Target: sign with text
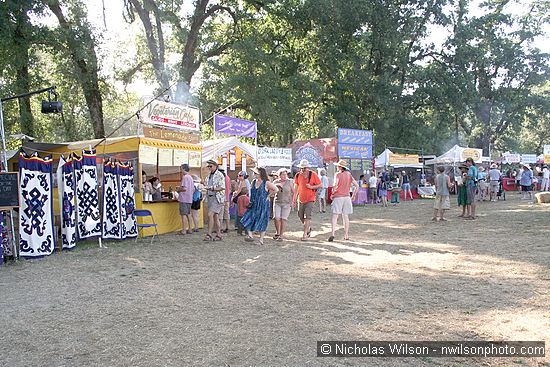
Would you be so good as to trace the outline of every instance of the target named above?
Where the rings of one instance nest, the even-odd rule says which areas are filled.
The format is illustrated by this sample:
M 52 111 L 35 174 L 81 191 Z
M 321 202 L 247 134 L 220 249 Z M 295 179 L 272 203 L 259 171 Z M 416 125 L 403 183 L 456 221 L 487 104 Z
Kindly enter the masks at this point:
M 550 144 L 548 145 L 544 145 L 544 152 L 543 150 L 544 158 L 544 163 L 549 164 L 550 162 Z
M 537 155 L 535 154 L 522 154 L 521 157 L 521 161 L 522 163 L 531 164 L 536 164 L 537 160 Z
M 373 138 L 372 131 L 368 130 L 362 130 L 338 128 L 338 154 L 339 158 L 364 159 L 372 159 L 372 146 Z
M 0 175 L 0 209 L 8 209 L 12 208 L 19 207 L 19 176 L 18 172 L 2 172 Z
M 198 109 L 187 106 L 180 105 L 157 100 L 153 100 L 145 109 L 144 123 L 168 127 L 183 130 L 199 131 L 199 124 L 200 114 Z
M 461 148 L 460 155 L 460 159 L 461 161 L 465 161 L 466 159 L 471 158 L 473 159 L 475 163 L 482 163 L 482 149 L 472 148 Z
M 234 117 L 222 115 L 215 115 L 214 120 L 214 126 L 215 132 L 228 135 L 242 136 L 252 138 L 256 138 L 257 134 L 257 126 L 256 122 L 240 119 Z
M 196 144 L 200 143 L 200 135 L 187 132 L 188 133 L 177 131 L 158 128 L 153 128 L 143 127 L 143 133 L 145 137 L 162 140 L 182 142 L 185 143 Z
M 258 166 L 263 167 L 292 167 L 292 148 L 279 148 L 263 147 L 259 147 L 257 151 L 258 157 Z
M 152 147 L 144 144 L 140 144 L 139 147 L 139 163 L 144 164 L 157 165 L 157 158 L 158 150 L 156 147 Z
M 504 154 L 505 162 L 506 163 L 518 163 L 521 161 L 521 157 L 519 154 L 515 154 L 507 153 L 509 154 Z
M 411 164 L 419 164 L 419 156 L 416 154 L 401 154 L 389 153 L 389 165 L 393 165 L 400 164 L 404 165 Z

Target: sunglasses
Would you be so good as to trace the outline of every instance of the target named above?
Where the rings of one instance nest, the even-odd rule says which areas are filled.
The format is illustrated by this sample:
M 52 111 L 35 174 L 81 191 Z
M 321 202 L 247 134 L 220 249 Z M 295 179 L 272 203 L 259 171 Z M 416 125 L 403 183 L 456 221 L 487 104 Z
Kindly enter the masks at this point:
M 214 167 L 212 165 L 208 165 L 207 168 L 209 168 Z

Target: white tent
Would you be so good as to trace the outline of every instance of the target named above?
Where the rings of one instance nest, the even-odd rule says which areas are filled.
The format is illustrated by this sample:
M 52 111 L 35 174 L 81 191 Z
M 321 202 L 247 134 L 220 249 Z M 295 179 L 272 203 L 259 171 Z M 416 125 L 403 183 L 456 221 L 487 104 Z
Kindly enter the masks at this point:
M 202 143 L 203 150 L 202 155 L 202 162 L 204 163 L 210 159 L 217 160 L 218 157 L 223 154 L 234 148 L 238 148 L 244 152 L 244 153 L 252 158 L 252 160 L 256 161 L 257 155 L 257 150 L 256 146 L 242 142 L 235 137 L 226 138 L 204 141 Z
M 390 166 L 398 169 L 403 168 L 423 168 L 423 167 L 422 163 L 412 164 L 391 164 L 390 159 L 390 154 L 394 154 L 391 150 L 386 148 L 381 154 L 376 157 L 375 162 L 375 167 L 378 168 L 386 166 Z
M 455 145 L 448 151 L 442 155 L 430 160 L 428 160 L 424 163 L 427 165 L 444 164 L 451 164 L 460 162 L 464 162 L 469 157 L 473 158 L 475 163 L 482 163 L 482 149 L 472 148 L 466 148 Z

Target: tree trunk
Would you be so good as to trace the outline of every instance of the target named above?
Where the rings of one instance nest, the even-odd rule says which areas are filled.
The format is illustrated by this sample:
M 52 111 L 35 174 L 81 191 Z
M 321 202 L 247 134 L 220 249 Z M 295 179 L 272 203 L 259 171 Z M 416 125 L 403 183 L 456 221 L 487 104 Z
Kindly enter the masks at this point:
M 17 37 L 15 41 L 18 45 L 16 48 L 18 55 L 15 61 L 17 66 L 16 71 L 16 84 L 17 88 L 16 93 L 21 94 L 28 93 L 31 87 L 29 71 L 29 57 L 28 46 L 31 42 L 27 39 L 25 29 L 28 29 L 31 25 L 27 13 L 27 9 L 22 9 L 20 13 L 16 15 L 16 28 L 15 33 Z M 19 106 L 20 124 L 21 132 L 26 135 L 34 137 L 34 122 L 29 95 L 28 97 L 18 99 Z
M 67 35 L 66 44 L 72 61 L 79 76 L 79 82 L 83 91 L 93 127 L 95 138 L 101 138 L 105 137 L 105 131 L 103 118 L 102 99 L 98 78 L 98 69 L 97 56 L 95 52 L 94 43 L 87 24 L 80 24 L 84 29 L 80 34 L 84 33 L 84 37 L 80 36 L 77 41 L 75 35 L 76 31 L 72 28 L 74 24 L 85 23 L 86 19 L 78 19 L 70 23 L 65 17 L 62 11 L 58 0 L 50 0 L 47 5 L 57 18 L 61 27 Z

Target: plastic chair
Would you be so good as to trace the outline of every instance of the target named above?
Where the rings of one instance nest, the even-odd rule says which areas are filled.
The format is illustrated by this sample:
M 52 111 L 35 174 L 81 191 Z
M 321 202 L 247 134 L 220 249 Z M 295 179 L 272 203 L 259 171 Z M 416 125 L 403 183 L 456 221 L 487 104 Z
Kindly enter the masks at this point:
M 151 240 L 151 245 L 153 241 L 153 240 L 158 234 L 157 225 L 154 220 L 153 216 L 150 210 L 146 209 L 143 209 L 139 210 L 137 209 L 133 211 L 133 213 L 136 218 L 136 222 L 137 222 L 137 218 L 143 218 L 144 220 L 149 217 L 150 217 L 151 223 L 137 223 L 138 231 L 138 235 L 135 241 L 136 243 L 139 237 L 139 233 L 141 233 L 143 238 L 143 230 L 146 228 L 154 228 L 155 232 L 152 237 Z

